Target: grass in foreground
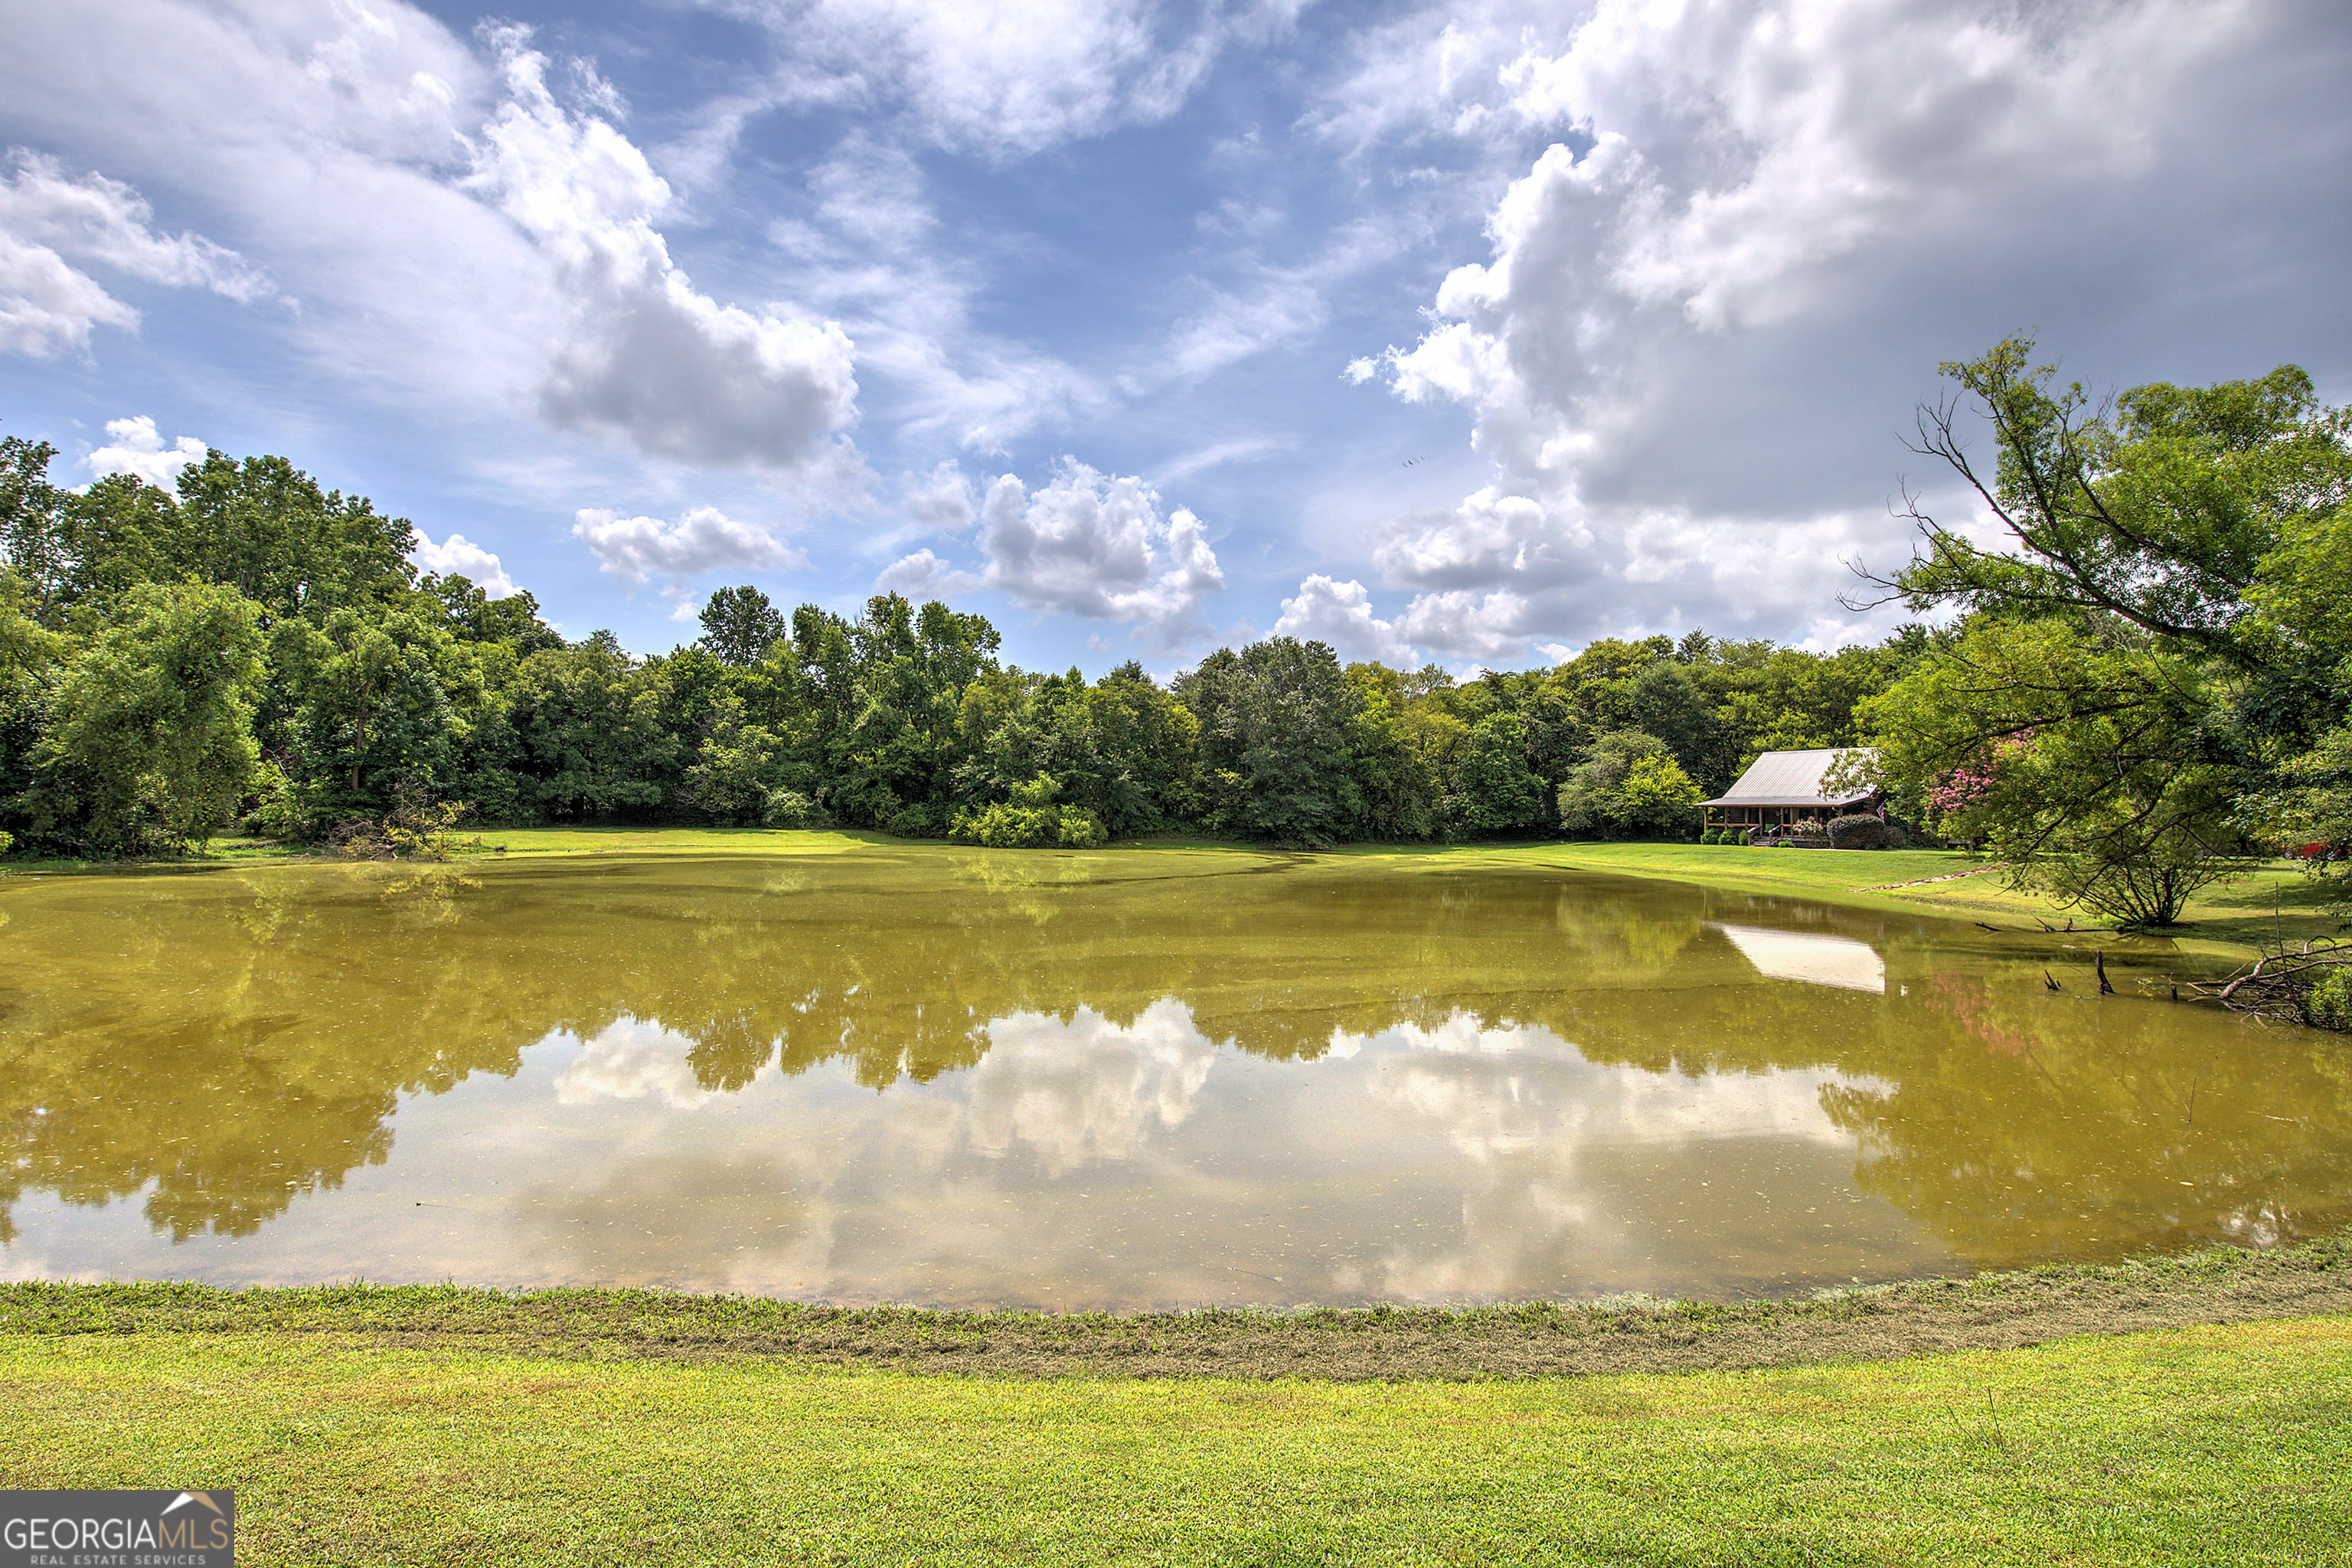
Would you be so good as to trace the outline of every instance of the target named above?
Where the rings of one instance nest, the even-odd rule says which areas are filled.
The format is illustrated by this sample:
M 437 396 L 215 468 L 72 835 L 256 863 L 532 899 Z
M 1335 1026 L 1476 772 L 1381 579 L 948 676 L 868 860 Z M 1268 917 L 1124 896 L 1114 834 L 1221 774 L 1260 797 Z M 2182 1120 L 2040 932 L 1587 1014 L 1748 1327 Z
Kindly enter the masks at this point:
M 12 1486 L 236 1487 L 244 1563 L 2304 1563 L 2326 1561 L 2352 1533 L 2352 1320 L 2336 1318 L 2160 1331 L 1905 1362 L 1760 1372 L 1443 1384 L 1002 1380 L 797 1370 L 770 1361 L 600 1361 L 445 1348 L 387 1349 L 349 1337 L 0 1337 L 0 1447 Z

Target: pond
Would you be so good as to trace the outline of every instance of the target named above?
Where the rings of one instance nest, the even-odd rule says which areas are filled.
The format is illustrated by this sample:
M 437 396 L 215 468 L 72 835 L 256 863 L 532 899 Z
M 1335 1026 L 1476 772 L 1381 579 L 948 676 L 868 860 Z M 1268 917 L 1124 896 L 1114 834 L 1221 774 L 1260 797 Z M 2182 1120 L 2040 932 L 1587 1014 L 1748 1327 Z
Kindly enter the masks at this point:
M 2225 1241 L 2261 1246 L 2352 1222 L 2352 1054 L 2339 1037 L 2245 1024 L 2151 985 L 2161 943 L 2115 967 L 2122 994 L 2092 994 L 2085 951 L 2052 994 L 2042 950 L 1968 925 L 1459 856 L 1298 856 L 1174 849 L 1076 855 L 864 846 L 802 856 L 548 858 L 427 867 L 319 865 L 11 878 L 0 882 L 0 1273 L 8 1277 L 655 1285 L 849 1302 L 1097 1308 L 1563 1298 L 1629 1291 L 1712 1299 Z

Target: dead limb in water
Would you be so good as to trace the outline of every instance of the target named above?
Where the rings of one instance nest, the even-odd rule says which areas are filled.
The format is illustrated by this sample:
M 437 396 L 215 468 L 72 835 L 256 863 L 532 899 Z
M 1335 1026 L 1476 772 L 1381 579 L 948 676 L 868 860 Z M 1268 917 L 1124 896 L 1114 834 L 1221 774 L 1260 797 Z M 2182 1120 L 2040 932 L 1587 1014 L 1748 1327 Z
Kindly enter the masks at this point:
M 2352 942 L 2306 942 L 2294 947 L 2284 946 L 2261 957 L 2252 964 L 2219 982 L 2192 983 L 2191 989 L 2197 995 L 2218 1001 L 2234 1012 L 2286 1022 L 2305 1023 L 2305 996 L 2314 983 L 2329 972 L 2352 966 Z

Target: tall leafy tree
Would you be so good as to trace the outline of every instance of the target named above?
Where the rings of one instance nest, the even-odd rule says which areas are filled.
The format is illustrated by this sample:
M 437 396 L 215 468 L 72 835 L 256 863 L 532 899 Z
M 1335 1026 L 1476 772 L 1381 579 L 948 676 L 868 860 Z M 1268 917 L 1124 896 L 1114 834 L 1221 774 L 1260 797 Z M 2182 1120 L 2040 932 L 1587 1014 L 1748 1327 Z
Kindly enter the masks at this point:
M 510 716 L 527 810 L 558 819 L 608 818 L 659 806 L 664 792 L 656 775 L 673 764 L 677 742 L 659 725 L 660 693 L 609 631 L 599 631 L 578 643 L 533 654 L 520 668 L 511 697 Z
M 2297 612 L 2316 563 L 2295 544 L 2332 534 L 2352 489 L 2352 414 L 2321 406 L 2307 375 L 2294 367 L 2202 388 L 2147 384 L 2095 407 L 2079 383 L 2061 387 L 2025 339 L 2009 339 L 1979 360 L 1944 367 L 1960 393 L 1922 412 L 1920 448 L 1948 462 L 2008 537 L 1991 548 L 1915 509 L 1922 538 L 1914 560 L 1881 588 L 1916 609 L 1959 608 L 1985 623 L 1955 645 L 1931 649 L 1866 710 L 1892 787 L 1963 814 L 1979 836 L 2002 848 L 2014 878 L 2137 925 L 2175 922 L 2196 886 L 2231 869 L 2244 845 L 2231 805 L 2310 746 L 2342 711 L 2340 688 L 2326 668 L 2326 616 Z M 1962 424 L 1974 411 L 1994 437 L 1990 470 L 1969 449 Z
M 1562 830 L 1574 837 L 1688 837 L 1696 824 L 1695 810 L 1703 796 L 1661 739 L 1637 731 L 1616 731 L 1596 739 L 1587 758 L 1559 787 L 1556 798 Z
M 768 596 L 754 586 L 744 585 L 719 588 L 708 597 L 698 616 L 703 631 L 702 645 L 720 659 L 732 666 L 750 666 L 763 658 L 771 646 L 787 635 L 787 625 Z
M 271 658 L 291 707 L 290 735 L 307 773 L 332 781 L 320 804 L 332 813 L 388 806 L 403 782 L 436 789 L 446 784 L 454 763 L 457 718 L 448 695 L 456 674 L 454 641 L 443 628 L 409 611 L 374 612 L 346 606 L 328 613 L 321 626 L 299 618 L 279 622 L 271 634 Z
M 1276 637 L 1234 652 L 1221 649 L 1177 681 L 1176 694 L 1200 722 L 1202 771 L 1213 777 L 1219 825 L 1253 837 L 1314 845 L 1349 837 L 1361 816 L 1362 802 L 1352 779 L 1331 763 L 1349 754 L 1351 724 L 1362 700 L 1346 678 L 1332 649 L 1323 642 Z
M 474 643 L 504 643 L 520 658 L 543 648 L 562 647 L 564 639 L 541 618 L 539 603 L 528 590 L 519 590 L 495 600 L 469 578 L 453 574 L 432 574 L 419 579 L 415 593 L 453 637 Z
M 62 531 L 61 494 L 47 475 L 58 448 L 46 442 L 9 436 L 0 438 L 0 569 L 15 574 L 22 593 L 17 610 L 44 624 L 55 625 L 72 560 Z
M 412 586 L 415 574 L 409 556 L 416 542 L 408 520 L 378 514 L 369 500 L 325 489 L 281 457 L 249 458 L 239 461 L 215 450 L 180 473 L 173 566 L 191 574 L 233 586 L 275 618 L 327 611 L 362 600 L 385 600 Z
M 1517 713 L 1506 710 L 1490 713 L 1472 726 L 1454 759 L 1453 786 L 1446 799 L 1446 817 L 1456 831 L 1474 836 L 1521 833 L 1549 826 L 1553 813 L 1542 781 L 1527 763 L 1528 725 Z
M 207 839 L 232 819 L 256 773 L 259 757 L 251 724 L 264 665 L 258 607 L 232 589 L 200 584 L 141 584 L 128 593 L 117 616 L 62 669 L 51 703 L 51 724 L 34 752 L 35 783 L 19 801 L 19 812 L 37 839 L 65 847 L 112 854 L 179 847 Z

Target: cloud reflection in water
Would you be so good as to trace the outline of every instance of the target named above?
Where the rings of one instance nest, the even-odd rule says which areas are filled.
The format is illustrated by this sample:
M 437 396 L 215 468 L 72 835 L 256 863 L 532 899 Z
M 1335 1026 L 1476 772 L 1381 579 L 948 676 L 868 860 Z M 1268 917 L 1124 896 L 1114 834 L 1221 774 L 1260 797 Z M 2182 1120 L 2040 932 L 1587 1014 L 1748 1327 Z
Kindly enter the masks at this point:
M 1067 1019 L 1029 1011 L 992 1019 L 984 1027 L 991 1049 L 969 1075 L 967 1092 L 972 1147 L 981 1154 L 1000 1158 L 1018 1143 L 1032 1148 L 1049 1174 L 1060 1175 L 1087 1163 L 1129 1159 L 1141 1148 L 1153 1128 L 1174 1128 L 1189 1115 L 1220 1047 L 1197 1027 L 1189 1006 L 1165 996 L 1122 1026 L 1083 1005 Z
M 581 1045 L 581 1056 L 560 1073 L 554 1082 L 558 1104 L 573 1108 L 605 1100 L 630 1100 L 654 1097 L 674 1110 L 693 1110 L 711 1100 L 714 1092 L 699 1085 L 689 1058 L 697 1044 L 690 1037 L 666 1027 L 657 1021 L 623 1016 Z M 566 1030 L 549 1036 L 550 1042 L 575 1039 Z

